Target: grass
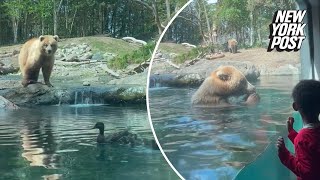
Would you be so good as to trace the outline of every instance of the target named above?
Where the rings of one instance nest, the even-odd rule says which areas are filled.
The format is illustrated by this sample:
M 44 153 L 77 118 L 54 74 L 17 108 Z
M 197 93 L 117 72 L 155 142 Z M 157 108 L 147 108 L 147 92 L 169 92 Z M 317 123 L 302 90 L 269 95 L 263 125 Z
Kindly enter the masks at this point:
M 86 38 L 81 38 L 80 41 L 82 43 L 86 43 L 90 45 L 92 49 L 93 53 L 98 52 L 109 52 L 118 55 L 123 55 L 136 50 L 140 47 L 138 45 L 126 42 L 124 40 L 107 37 L 84 37 Z
M 175 59 L 174 57 L 173 62 L 179 64 L 183 63 L 188 60 L 191 60 L 197 57 L 202 57 L 207 53 L 213 52 L 212 51 L 212 50 L 216 51 L 221 50 L 223 51 L 223 45 L 214 45 L 206 47 L 201 47 L 199 46 L 195 48 L 188 48 L 180 44 L 170 43 L 161 43 L 159 46 L 160 51 L 168 54 L 172 53 L 176 54 Z
M 143 46 L 138 49 L 125 54 L 119 55 L 114 58 L 108 62 L 108 64 L 111 68 L 118 69 L 122 69 L 126 68 L 129 64 L 138 64 L 143 62 L 151 58 L 152 53 L 155 47 L 155 43 L 153 42 L 149 42 L 147 45 Z
M 171 54 L 169 53 L 175 53 L 177 55 L 185 54 L 186 53 L 192 50 L 190 49 L 192 48 L 187 48 L 184 46 L 180 44 L 172 43 L 160 43 L 159 48 L 159 50 L 165 53 Z

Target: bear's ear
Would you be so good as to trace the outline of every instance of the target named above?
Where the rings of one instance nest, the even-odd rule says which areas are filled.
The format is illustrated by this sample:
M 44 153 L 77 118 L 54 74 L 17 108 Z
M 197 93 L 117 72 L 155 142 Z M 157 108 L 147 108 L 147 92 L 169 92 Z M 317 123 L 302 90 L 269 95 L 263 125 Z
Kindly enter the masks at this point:
M 57 42 L 59 39 L 58 35 L 54 35 L 53 37 Z
M 42 34 L 39 38 L 40 41 L 43 41 L 45 38 Z
M 230 80 L 230 76 L 226 74 L 219 74 L 218 76 L 220 80 L 225 81 L 226 81 Z

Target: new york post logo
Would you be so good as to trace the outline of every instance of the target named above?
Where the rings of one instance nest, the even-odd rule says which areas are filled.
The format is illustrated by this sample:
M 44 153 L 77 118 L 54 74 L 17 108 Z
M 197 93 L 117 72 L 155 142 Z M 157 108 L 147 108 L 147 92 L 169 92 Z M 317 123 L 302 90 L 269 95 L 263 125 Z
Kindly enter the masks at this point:
M 272 24 L 270 24 L 270 33 L 269 40 L 270 38 L 269 45 L 267 51 L 269 52 L 273 50 L 274 48 L 278 51 L 296 51 L 300 50 L 302 43 L 303 40 L 305 39 L 304 28 L 306 24 L 303 23 L 303 19 L 306 13 L 306 10 L 280 10 L 275 12 Z

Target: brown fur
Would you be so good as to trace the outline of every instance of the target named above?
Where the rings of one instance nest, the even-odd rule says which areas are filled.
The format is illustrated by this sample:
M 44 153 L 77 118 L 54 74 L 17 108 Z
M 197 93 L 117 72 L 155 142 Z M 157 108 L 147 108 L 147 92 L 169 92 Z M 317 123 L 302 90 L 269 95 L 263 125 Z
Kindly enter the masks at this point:
M 232 39 L 228 40 L 228 48 L 230 53 L 236 53 L 237 51 L 237 41 L 235 39 Z
M 55 57 L 54 59 L 54 54 L 57 50 L 57 46 L 58 36 L 45 35 L 47 36 L 40 36 L 39 38 L 35 38 L 31 39 L 24 44 L 21 49 L 19 56 L 19 63 L 21 72 L 23 77 L 22 84 L 25 87 L 30 84 L 37 83 L 39 75 L 40 69 L 42 70 L 44 81 L 47 86 L 52 87 L 52 85 L 49 80 L 53 68 Z
M 222 104 L 228 103 L 228 97 L 233 96 L 240 96 L 246 94 L 250 94 L 255 93 L 255 87 L 249 83 L 243 74 L 239 70 L 232 66 L 221 66 L 214 71 L 213 71 L 209 77 L 205 79 L 205 80 L 201 85 L 192 98 L 192 103 L 195 104 L 211 105 Z

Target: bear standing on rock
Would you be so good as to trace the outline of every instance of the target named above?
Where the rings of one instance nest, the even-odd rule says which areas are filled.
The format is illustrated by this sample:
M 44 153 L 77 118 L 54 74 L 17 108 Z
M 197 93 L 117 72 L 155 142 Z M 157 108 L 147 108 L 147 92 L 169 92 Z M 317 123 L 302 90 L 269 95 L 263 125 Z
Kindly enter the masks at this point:
M 256 93 L 255 87 L 247 81 L 246 77 L 239 70 L 232 66 L 221 66 L 212 72 L 210 76 L 206 78 L 199 88 L 195 93 L 192 98 L 192 104 L 197 105 L 229 105 L 228 99 L 229 97 L 246 95 L 247 100 L 245 104 L 251 105 L 256 103 L 259 101 L 259 97 Z
M 42 72 L 45 84 L 50 87 L 53 87 L 49 80 L 53 67 L 55 58 L 54 55 L 57 49 L 57 42 L 59 38 L 56 34 L 55 36 L 49 35 L 44 35 L 37 38 L 31 39 L 24 44 L 21 49 L 19 56 L 19 63 L 23 78 L 22 83 L 23 86 L 26 87 L 30 84 L 38 83 L 38 79 L 40 70 L 41 68 Z

